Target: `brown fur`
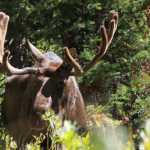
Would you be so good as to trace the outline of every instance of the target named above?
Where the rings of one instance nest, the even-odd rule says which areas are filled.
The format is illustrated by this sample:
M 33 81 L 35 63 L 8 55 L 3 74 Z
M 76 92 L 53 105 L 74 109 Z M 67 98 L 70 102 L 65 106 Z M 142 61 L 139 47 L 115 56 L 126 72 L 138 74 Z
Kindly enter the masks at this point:
M 86 125 L 86 117 L 84 107 L 84 102 L 74 76 L 69 76 L 65 81 L 56 81 L 48 77 L 32 75 L 12 75 L 7 78 L 6 89 L 5 100 L 5 104 L 4 108 L 6 117 L 7 126 L 6 126 L 11 135 L 12 135 L 19 145 L 29 142 L 33 139 L 33 135 L 39 135 L 41 132 L 44 133 L 46 132 L 47 122 L 40 119 L 41 115 L 51 107 L 54 111 L 62 116 L 66 119 L 77 122 L 78 126 L 85 127 Z M 49 105 L 49 108 L 44 106 Z

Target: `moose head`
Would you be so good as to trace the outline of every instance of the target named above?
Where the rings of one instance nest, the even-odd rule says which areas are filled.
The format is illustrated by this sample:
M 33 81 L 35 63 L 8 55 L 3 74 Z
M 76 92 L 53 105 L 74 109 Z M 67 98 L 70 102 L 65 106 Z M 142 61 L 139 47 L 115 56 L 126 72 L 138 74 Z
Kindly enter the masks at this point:
M 59 56 L 52 52 L 49 52 L 44 54 L 28 41 L 27 42 L 30 49 L 36 61 L 35 65 L 31 67 L 27 67 L 20 69 L 13 66 L 9 63 L 9 51 L 4 50 L 4 44 L 9 18 L 5 13 L 1 12 L 0 15 L 0 56 L 1 72 L 7 72 L 7 77 L 5 89 L 5 94 L 4 109 L 6 121 L 6 127 L 11 135 L 12 135 L 17 142 L 18 145 L 29 142 L 33 139 L 33 135 L 39 135 L 41 132 L 45 134 L 47 127 L 47 122 L 41 119 L 41 115 L 45 113 L 49 108 L 53 109 L 55 113 L 61 116 L 63 122 L 66 119 L 76 122 L 80 127 L 85 127 L 87 119 L 86 116 L 84 101 L 80 91 L 75 77 L 83 75 L 86 72 L 98 62 L 105 54 L 113 39 L 115 32 L 117 28 L 118 20 L 118 14 L 115 12 L 112 13 L 109 22 L 108 28 L 104 25 L 100 26 L 100 29 L 102 37 L 102 41 L 100 46 L 98 46 L 98 52 L 91 62 L 82 68 L 80 65 L 72 55 L 69 48 L 65 47 L 64 49 L 64 59 L 61 59 Z

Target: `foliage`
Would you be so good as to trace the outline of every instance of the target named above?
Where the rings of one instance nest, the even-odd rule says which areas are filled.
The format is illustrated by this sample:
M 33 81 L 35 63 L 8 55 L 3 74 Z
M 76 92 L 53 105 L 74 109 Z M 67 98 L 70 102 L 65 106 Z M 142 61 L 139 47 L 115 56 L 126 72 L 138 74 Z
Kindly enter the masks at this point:
M 10 22 L 7 37 L 6 47 L 10 49 L 14 57 L 12 59 L 12 63 L 19 67 L 31 65 L 31 61 L 30 54 L 25 45 L 25 39 L 30 39 L 36 46 L 45 51 L 50 49 L 61 55 L 62 55 L 62 46 L 75 47 L 79 55 L 80 63 L 83 65 L 87 64 L 97 52 L 96 46 L 101 42 L 101 38 L 99 36 L 99 25 L 105 23 L 107 26 L 107 19 L 109 16 L 109 12 L 113 10 L 118 11 L 119 15 L 119 21 L 117 33 L 116 33 L 108 53 L 104 56 L 103 60 L 81 78 L 79 78 L 80 87 L 95 87 L 99 93 L 104 93 L 104 97 L 98 97 L 96 107 L 93 103 L 94 100 L 85 100 L 95 106 L 90 107 L 91 114 L 104 113 L 122 122 L 127 126 L 131 128 L 131 134 L 134 134 L 132 141 L 129 136 L 129 138 L 126 149 L 134 149 L 132 143 L 135 143 L 136 149 L 141 141 L 139 129 L 141 131 L 141 126 L 146 119 L 150 117 L 150 112 L 149 108 L 150 102 L 150 40 L 149 29 L 148 27 L 144 9 L 149 4 L 149 0 L 116 0 L 112 1 L 106 0 L 69 0 L 41 0 L 37 1 L 31 0 L 18 0 L 12 1 L 6 0 L 4 1 L 0 1 L 0 9 L 10 15 Z M 89 132 L 85 137 L 81 137 L 75 133 L 73 128 L 68 127 L 69 131 L 65 132 L 62 138 L 69 150 L 73 143 L 75 149 L 91 149 L 90 137 L 95 138 Z M 146 150 L 149 149 L 149 141 L 144 145 Z M 144 135 L 144 143 L 150 136 Z M 95 91 L 85 93 L 87 97 Z M 60 123 L 54 119 L 54 124 L 59 124 L 60 129 Z M 52 138 L 58 140 L 58 136 L 56 135 Z M 3 88 L 2 86 L 0 93 L 3 93 Z M 0 85 L 3 85 L 3 81 L 0 81 Z
M 61 143 L 62 144 L 64 149 L 69 150 L 135 150 L 135 148 L 133 140 L 134 136 L 127 127 L 123 126 L 120 124 L 114 124 L 112 119 L 111 123 L 107 122 L 107 124 L 99 123 L 100 124 L 90 126 L 89 131 L 82 135 L 77 134 L 75 126 L 70 122 L 69 121 L 65 121 L 63 127 L 60 127 L 60 121 L 57 116 L 54 115 L 52 111 L 51 111 L 43 117 L 52 123 L 52 119 L 47 118 L 51 113 L 51 117 L 55 120 L 55 128 L 53 128 L 53 132 L 50 137 L 53 141 L 52 145 L 52 149 L 54 150 L 56 149 L 56 145 L 57 143 Z M 142 139 L 138 147 L 140 150 L 144 149 L 145 150 L 150 150 L 150 123 L 148 119 L 144 125 L 143 124 L 143 128 L 140 132 L 140 137 L 141 135 Z M 39 137 L 35 137 L 36 141 L 36 142 L 27 145 L 27 149 L 29 150 L 33 150 L 35 149 L 40 150 L 40 142 L 42 142 L 44 138 L 44 134 Z M 16 145 L 14 141 L 8 136 L 6 136 L 7 148 L 8 149 L 12 148 L 16 150 Z

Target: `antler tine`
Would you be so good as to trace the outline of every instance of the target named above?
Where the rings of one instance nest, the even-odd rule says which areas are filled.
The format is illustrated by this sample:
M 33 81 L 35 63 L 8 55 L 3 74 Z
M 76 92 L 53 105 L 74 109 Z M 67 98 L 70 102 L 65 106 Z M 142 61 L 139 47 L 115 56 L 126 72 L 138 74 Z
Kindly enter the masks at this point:
M 100 47 L 98 47 L 99 52 L 98 53 L 93 59 L 87 66 L 85 66 L 83 70 L 86 72 L 87 71 L 99 61 L 105 54 L 108 48 L 111 43 L 117 28 L 118 20 L 118 13 L 116 12 L 112 12 L 111 18 L 110 21 L 110 26 L 108 30 L 106 28 L 104 25 L 100 26 L 100 29 L 102 37 L 102 43 Z
M 43 52 L 41 52 L 28 40 L 27 39 L 27 43 L 29 47 L 29 48 L 31 51 L 35 59 L 40 62 L 40 61 L 44 60 L 44 55 L 41 53 Z
M 110 26 L 108 35 L 109 39 L 109 44 L 110 44 L 116 31 L 118 22 L 118 13 L 116 12 L 112 12 L 111 17 Z
M 4 13 L 5 12 L 0 12 L 0 64 L 3 64 L 3 60 L 4 50 L 4 44 L 7 31 L 8 24 L 9 20 L 9 16 Z
M 71 65 L 72 63 L 72 67 L 73 66 L 75 70 L 75 74 L 79 74 L 78 75 L 83 73 L 83 69 L 82 68 L 79 64 L 72 56 L 68 48 L 69 47 L 64 47 L 64 51 L 65 55 L 70 63 Z

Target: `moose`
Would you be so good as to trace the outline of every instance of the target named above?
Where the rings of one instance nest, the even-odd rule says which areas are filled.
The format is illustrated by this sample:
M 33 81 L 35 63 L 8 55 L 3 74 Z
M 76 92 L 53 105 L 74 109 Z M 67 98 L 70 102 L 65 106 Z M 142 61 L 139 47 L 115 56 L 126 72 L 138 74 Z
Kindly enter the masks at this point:
M 10 52 L 4 48 L 5 39 L 9 20 L 9 16 L 4 13 L 5 12 L 0 12 L 0 65 L 1 73 L 6 73 L 6 82 L 5 89 L 4 104 L 3 108 L 6 122 L 6 128 L 10 134 L 14 139 L 19 147 L 28 143 L 32 141 L 34 136 L 39 136 L 41 133 L 46 134 L 48 125 L 47 122 L 40 117 L 47 111 L 51 108 L 57 114 L 61 117 L 63 125 L 64 120 L 68 120 L 75 121 L 79 127 L 85 127 L 86 129 L 87 119 L 84 101 L 76 80 L 76 76 L 81 76 L 96 64 L 105 54 L 113 39 L 115 32 L 117 28 L 118 20 L 118 12 L 112 12 L 109 21 L 108 25 L 101 25 L 100 30 L 102 38 L 101 46 L 98 46 L 98 52 L 89 64 L 82 67 L 72 55 L 70 49 L 67 47 L 63 48 L 64 54 L 64 59 L 60 58 L 58 55 L 53 52 L 48 52 L 44 54 L 37 48 L 28 40 L 27 41 L 28 46 L 32 54 L 35 59 L 35 65 L 31 67 L 27 67 L 19 69 L 10 64 L 9 59 Z

